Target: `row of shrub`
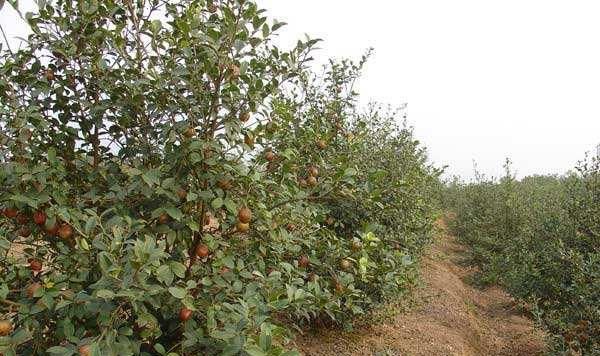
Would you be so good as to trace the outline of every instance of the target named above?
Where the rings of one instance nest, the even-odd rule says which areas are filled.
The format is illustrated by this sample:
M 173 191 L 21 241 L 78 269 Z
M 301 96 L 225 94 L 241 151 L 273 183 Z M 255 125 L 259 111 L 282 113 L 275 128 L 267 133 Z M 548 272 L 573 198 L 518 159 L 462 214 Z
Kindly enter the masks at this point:
M 446 204 L 457 214 L 451 225 L 458 237 L 470 247 L 472 260 L 480 267 L 479 281 L 485 284 L 498 283 L 530 307 L 533 314 L 552 334 L 552 350 L 557 354 L 569 354 L 574 351 L 586 355 L 600 355 L 600 157 L 588 157 L 571 172 L 563 176 L 531 176 L 516 180 L 507 161 L 505 176 L 500 179 L 490 179 L 477 174 L 477 182 L 466 184 L 456 181 L 448 185 L 445 197 Z
M 296 47 L 286 52 L 273 44 L 273 35 L 284 23 L 269 20 L 252 0 L 148 0 L 68 1 L 39 1 L 39 13 L 23 15 L 32 32 L 21 48 L 3 48 L 0 57 L 0 337 L 0 355 L 40 355 L 293 355 L 285 346 L 293 330 L 328 320 L 348 326 L 353 317 L 406 290 L 414 275 L 414 262 L 430 235 L 435 209 L 433 198 L 440 172 L 427 163 L 426 153 L 398 113 L 375 105 L 359 111 L 354 85 L 368 56 L 357 62 L 332 60 L 318 76 L 308 66 L 316 40 L 299 41 Z

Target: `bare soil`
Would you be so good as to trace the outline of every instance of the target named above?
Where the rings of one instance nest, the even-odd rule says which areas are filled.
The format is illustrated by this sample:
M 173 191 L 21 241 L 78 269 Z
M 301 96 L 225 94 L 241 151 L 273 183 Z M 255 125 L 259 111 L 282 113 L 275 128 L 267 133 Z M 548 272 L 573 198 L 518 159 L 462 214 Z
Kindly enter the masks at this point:
M 360 327 L 351 332 L 336 330 L 321 330 L 306 333 L 295 341 L 296 347 L 305 356 L 330 355 L 372 355 L 376 356 L 435 355 L 501 355 L 520 356 L 541 355 L 545 350 L 544 333 L 538 329 L 509 295 L 497 287 L 480 289 L 467 282 L 476 270 L 464 264 L 465 248 L 457 242 L 455 237 L 448 234 L 444 222 L 440 220 L 436 241 L 429 249 L 422 262 L 422 286 L 416 289 L 412 298 L 417 303 L 407 312 L 400 309 L 403 303 L 398 303 L 398 310 L 392 310 L 382 322 Z

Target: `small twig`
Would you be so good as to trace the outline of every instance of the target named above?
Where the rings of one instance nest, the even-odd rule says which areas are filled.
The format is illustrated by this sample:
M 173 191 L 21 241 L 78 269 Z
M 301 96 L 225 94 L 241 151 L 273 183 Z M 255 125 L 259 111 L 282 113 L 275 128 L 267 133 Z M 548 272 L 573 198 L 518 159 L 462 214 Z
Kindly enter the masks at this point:
M 8 39 L 4 30 L 2 26 L 0 24 L 0 30 L 2 33 L 4 40 L 6 43 L 7 48 L 11 55 L 14 56 L 14 53 L 11 49 Z

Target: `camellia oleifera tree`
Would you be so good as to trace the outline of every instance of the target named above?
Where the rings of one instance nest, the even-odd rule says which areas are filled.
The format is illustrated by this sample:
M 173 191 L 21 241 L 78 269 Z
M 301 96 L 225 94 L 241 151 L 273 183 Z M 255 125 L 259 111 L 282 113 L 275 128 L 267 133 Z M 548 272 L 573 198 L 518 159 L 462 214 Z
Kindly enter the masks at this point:
M 600 157 L 586 157 L 572 172 L 564 176 L 530 176 L 517 180 L 510 169 L 510 161 L 507 162 L 505 176 L 498 180 L 478 176 L 478 181 L 468 184 L 457 184 L 449 189 L 451 207 L 457 217 L 450 222 L 457 235 L 471 248 L 472 262 L 478 265 L 480 272 L 478 281 L 487 284 L 498 283 L 519 300 L 526 302 L 526 307 L 546 329 L 549 335 L 549 347 L 552 354 L 563 355 L 569 354 L 600 355 L 600 248 L 598 210 L 600 203 Z
M 269 39 L 284 24 L 268 20 L 253 1 L 156 0 L 78 1 L 39 1 L 39 13 L 24 15 L 32 34 L 19 50 L 4 47 L 0 59 L 0 206 L 0 352 L 6 355 L 57 355 L 218 354 L 283 355 L 290 328 L 321 320 L 348 321 L 406 285 L 417 250 L 427 239 L 434 211 L 431 196 L 439 172 L 427 165 L 425 152 L 407 129 L 395 125 L 392 113 L 357 112 L 353 84 L 364 62 L 332 62 L 325 77 L 318 82 L 306 65 L 317 40 L 300 41 L 291 51 L 280 50 Z

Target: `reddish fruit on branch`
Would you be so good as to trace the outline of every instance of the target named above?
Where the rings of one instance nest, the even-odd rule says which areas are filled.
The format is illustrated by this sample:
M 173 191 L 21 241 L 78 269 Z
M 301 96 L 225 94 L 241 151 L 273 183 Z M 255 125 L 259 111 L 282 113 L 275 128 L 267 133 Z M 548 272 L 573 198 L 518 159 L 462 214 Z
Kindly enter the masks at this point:
M 60 238 L 67 240 L 73 237 L 73 230 L 71 226 L 68 224 L 66 223 L 62 223 L 58 229 L 57 233 Z
M 3 212 L 4 216 L 8 218 L 15 218 L 18 214 L 18 210 L 15 208 L 5 208 Z
M 158 218 L 158 222 L 161 224 L 167 224 L 169 221 L 169 215 L 166 213 L 161 213 Z
M 237 79 L 240 75 L 240 69 L 237 65 L 233 64 L 232 63 L 229 67 L 229 68 L 231 79 Z
M 207 8 L 210 13 L 216 13 L 218 10 L 218 6 L 216 4 L 212 3 L 211 3 L 209 4 L 208 4 Z
M 303 268 L 307 268 L 310 264 L 309 258 L 306 256 L 301 256 L 298 261 L 298 265 Z
M 243 223 L 248 223 L 251 221 L 252 217 L 252 213 L 250 209 L 246 207 L 242 207 L 238 212 L 238 220 Z
M 33 259 L 29 262 L 30 268 L 33 272 L 40 272 L 42 269 L 42 262 L 36 259 Z
M 327 143 L 324 140 L 320 139 L 322 140 L 317 140 L 316 144 L 319 149 L 324 149 L 327 147 Z
M 219 188 L 220 188 L 223 190 L 228 190 L 232 188 L 232 184 L 231 181 L 225 178 L 221 178 L 223 179 L 218 180 L 217 184 Z
M 270 162 L 274 161 L 276 157 L 274 153 L 272 151 L 269 151 L 265 152 L 265 159 Z
M 254 138 L 250 135 L 246 134 L 244 137 L 244 143 L 248 146 L 252 148 L 254 145 Z
M 248 231 L 249 231 L 250 227 L 251 226 L 247 223 L 245 223 L 238 221 L 236 224 L 236 230 L 239 232 L 244 233 Z
M 28 216 L 27 215 L 23 213 L 19 213 L 16 217 L 16 220 L 18 224 L 23 225 L 27 224 L 29 220 Z
M 196 134 L 196 130 L 192 127 L 188 127 L 184 132 L 184 136 L 189 139 L 190 138 L 194 137 Z
M 33 215 L 33 220 L 35 224 L 40 225 L 44 225 L 46 221 L 47 217 L 44 211 L 35 211 Z
M 45 227 L 44 229 L 48 235 L 53 236 L 58 236 L 59 226 L 56 222 L 53 226 L 49 227 Z
M 310 166 L 308 170 L 309 176 L 316 177 L 320 176 L 319 175 L 319 171 L 317 167 L 313 166 Z
M 11 321 L 5 320 L 0 320 L 0 336 L 5 336 L 9 335 L 12 331 L 13 329 L 13 325 Z
M 240 114 L 239 119 L 240 121 L 245 123 L 246 122 L 250 119 L 251 114 L 248 112 L 244 112 Z
M 49 68 L 44 72 L 44 74 L 45 78 L 49 81 L 53 81 L 55 79 L 55 75 L 53 70 Z
M 180 310 L 179 315 L 179 319 L 183 322 L 184 322 L 190 319 L 192 315 L 193 311 L 192 310 L 185 307 L 184 307 Z
M 317 186 L 318 182 L 316 177 L 312 176 L 309 176 L 307 179 L 307 183 L 310 187 L 314 187 Z
M 188 194 L 186 190 L 182 188 L 179 188 L 177 192 L 177 196 L 178 196 L 180 200 L 185 200 L 187 198 L 187 194 Z
M 210 252 L 208 246 L 203 244 L 199 244 L 196 248 L 195 251 L 196 255 L 201 258 L 204 258 L 208 256 Z
M 79 347 L 78 351 L 80 356 L 91 356 L 91 349 L 90 345 L 84 345 L 80 347 Z
M 334 283 L 334 288 L 337 293 L 342 293 L 344 291 L 344 287 L 339 281 L 335 280 Z
M 342 259 L 340 263 L 340 267 L 344 270 L 350 270 L 352 267 L 352 263 L 351 261 L 347 259 Z

